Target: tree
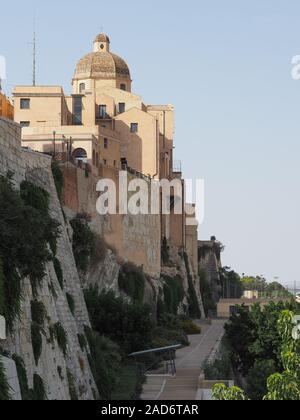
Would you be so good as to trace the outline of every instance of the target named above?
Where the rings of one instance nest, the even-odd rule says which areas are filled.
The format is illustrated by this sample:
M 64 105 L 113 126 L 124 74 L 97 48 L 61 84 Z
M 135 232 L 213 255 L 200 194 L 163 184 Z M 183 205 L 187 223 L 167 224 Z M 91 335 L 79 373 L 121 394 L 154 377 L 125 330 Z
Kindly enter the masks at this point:
M 248 397 L 252 400 L 256 400 L 258 401 L 263 399 L 267 392 L 267 381 L 269 377 L 273 374 L 275 374 L 276 370 L 275 364 L 273 360 L 260 360 L 255 362 L 254 367 L 250 369 L 249 373 L 247 377 L 247 389 L 246 389 Z
M 283 342 L 282 345 L 281 357 L 284 370 L 282 374 L 278 373 L 271 376 L 268 381 L 268 392 L 264 399 L 272 401 L 277 400 L 300 400 L 300 350 L 299 339 L 295 340 L 293 336 L 294 322 L 294 313 L 287 311 L 282 312 L 282 313 L 278 323 L 278 329 Z
M 257 334 L 256 325 L 251 316 L 251 314 L 246 307 L 240 306 L 231 317 L 229 323 L 225 325 L 226 338 L 231 352 L 231 357 L 233 368 L 237 370 L 245 376 L 246 376 L 255 363 L 255 355 L 250 351 L 251 347 L 257 339 Z
M 223 298 L 237 298 L 237 299 L 241 297 L 243 293 L 243 289 L 241 279 L 239 275 L 235 271 L 228 267 L 223 267 L 220 271 L 220 276 L 222 288 L 222 294 Z
M 246 395 L 240 388 L 236 387 L 232 387 L 228 388 L 223 384 L 218 384 L 214 386 L 213 391 L 213 398 L 214 400 L 223 401 L 233 401 L 231 400 L 240 401 L 246 401 L 247 399 Z
M 278 323 L 278 331 L 281 338 L 281 360 L 283 368 L 283 372 L 274 374 L 270 376 L 267 382 L 267 393 L 263 399 L 265 400 L 274 401 L 300 400 L 300 346 L 299 333 L 295 334 L 294 328 L 295 324 L 294 319 L 294 313 L 288 310 L 282 311 Z M 240 389 L 235 387 L 229 388 L 224 385 L 216 385 L 213 389 L 213 398 L 217 400 L 246 400 L 246 394 Z

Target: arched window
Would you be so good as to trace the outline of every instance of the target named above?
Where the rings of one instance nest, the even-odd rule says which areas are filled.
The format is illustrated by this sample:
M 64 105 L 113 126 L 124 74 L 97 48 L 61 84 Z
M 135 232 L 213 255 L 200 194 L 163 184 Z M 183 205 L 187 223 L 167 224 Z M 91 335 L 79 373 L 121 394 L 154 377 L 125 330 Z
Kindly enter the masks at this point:
M 126 91 L 126 84 L 121 84 L 120 87 L 121 90 Z
M 86 89 L 86 87 L 85 83 L 80 83 L 79 87 L 79 91 L 80 93 L 84 93 Z
M 87 153 L 84 149 L 80 148 L 76 149 L 75 149 L 72 154 L 74 160 L 76 160 L 78 162 L 82 162 L 86 163 L 87 161 Z

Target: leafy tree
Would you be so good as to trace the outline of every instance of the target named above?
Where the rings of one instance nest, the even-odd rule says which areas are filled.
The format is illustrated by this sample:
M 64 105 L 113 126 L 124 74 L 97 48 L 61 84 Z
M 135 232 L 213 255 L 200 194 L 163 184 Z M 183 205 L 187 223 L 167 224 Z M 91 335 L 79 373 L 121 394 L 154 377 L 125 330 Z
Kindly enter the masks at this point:
M 130 304 L 120 297 L 116 297 L 115 292 L 105 292 L 99 293 L 98 287 L 88 289 L 85 293 L 85 297 L 93 328 L 97 332 L 101 335 L 104 335 L 119 344 L 121 348 L 126 355 L 133 352 L 145 349 L 151 344 L 152 334 L 154 327 L 151 314 L 151 308 L 147 305 L 136 302 L 134 304 Z
M 278 331 L 281 338 L 281 360 L 283 368 L 283 373 L 276 373 L 269 377 L 267 384 L 267 393 L 263 399 L 271 401 L 284 401 L 291 400 L 293 401 L 300 400 L 300 345 L 299 334 L 294 334 L 294 313 L 288 310 L 286 310 L 281 312 L 278 322 Z M 228 388 L 224 385 L 216 385 L 213 390 L 213 397 L 217 400 L 237 400 L 246 399 L 245 393 L 240 389 L 235 387 L 231 388 Z
M 213 391 L 213 398 L 214 400 L 223 401 L 229 401 L 233 400 L 238 401 L 246 401 L 247 399 L 246 395 L 241 389 L 237 387 L 233 387 L 229 388 L 227 387 L 223 384 L 218 384 L 214 386 Z
M 282 374 L 278 373 L 270 377 L 268 381 L 268 392 L 264 400 L 300 400 L 300 347 L 299 340 L 294 339 L 293 335 L 294 321 L 293 323 L 294 315 L 291 311 L 283 311 L 278 323 L 278 328 L 280 335 L 282 338 L 281 357 L 284 370 Z
M 275 364 L 273 360 L 259 360 L 261 361 L 256 361 L 253 368 L 251 368 L 247 377 L 247 394 L 251 400 L 262 400 L 265 395 L 266 395 L 267 391 L 267 381 L 270 376 L 276 372 Z
M 241 279 L 239 275 L 235 271 L 228 267 L 223 267 L 220 271 L 220 276 L 222 288 L 222 294 L 223 298 L 239 298 L 241 297 L 243 293 L 243 289 Z
M 238 370 L 244 375 L 247 375 L 249 371 L 255 362 L 255 356 L 251 351 L 251 346 L 254 344 L 258 337 L 256 329 L 256 325 L 251 316 L 251 314 L 247 308 L 243 306 L 237 308 L 236 312 L 231 317 L 229 323 L 225 325 L 226 336 L 231 352 L 231 356 L 233 367 Z

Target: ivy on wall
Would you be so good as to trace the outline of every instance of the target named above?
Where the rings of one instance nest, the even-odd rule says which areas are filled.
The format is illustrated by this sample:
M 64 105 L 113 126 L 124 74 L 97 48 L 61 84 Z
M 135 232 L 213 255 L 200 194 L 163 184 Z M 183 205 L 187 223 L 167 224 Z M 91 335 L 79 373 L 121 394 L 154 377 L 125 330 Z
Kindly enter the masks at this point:
M 142 303 L 143 302 L 145 287 L 145 276 L 142 270 L 134 265 L 129 263 L 122 265 L 119 274 L 118 282 L 120 290 L 128 296 L 132 298 L 132 300 L 138 302 Z
M 22 295 L 21 290 L 21 279 L 26 277 L 30 279 L 33 292 L 35 296 L 45 274 L 45 264 L 53 258 L 53 254 L 48 250 L 51 243 L 51 249 L 55 250 L 57 238 L 59 234 L 59 224 L 49 216 L 49 196 L 46 191 L 26 181 L 21 184 L 21 190 L 17 192 L 14 188 L 11 173 L 6 177 L 0 177 L 0 258 L 1 262 L 0 277 L 1 298 L 0 303 L 0 310 L 6 319 L 8 328 L 11 331 L 16 318 L 20 317 Z

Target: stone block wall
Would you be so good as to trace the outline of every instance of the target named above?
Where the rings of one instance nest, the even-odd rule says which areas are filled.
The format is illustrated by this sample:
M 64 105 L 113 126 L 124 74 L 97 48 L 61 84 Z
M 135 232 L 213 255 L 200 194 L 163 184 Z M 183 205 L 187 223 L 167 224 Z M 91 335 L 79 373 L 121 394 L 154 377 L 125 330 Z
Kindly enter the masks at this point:
M 90 326 L 89 316 L 85 303 L 81 284 L 74 259 L 71 242 L 69 237 L 62 210 L 57 194 L 51 170 L 51 158 L 47 156 L 27 150 L 21 149 L 20 132 L 20 127 L 13 123 L 0 119 L 0 173 L 5 175 L 8 170 L 14 172 L 14 178 L 17 186 L 24 179 L 46 190 L 50 195 L 50 216 L 59 222 L 61 232 L 57 245 L 57 258 L 60 262 L 63 271 L 64 283 L 63 291 L 60 285 L 52 261 L 46 265 L 46 274 L 38 291 L 38 300 L 44 304 L 47 314 L 45 322 L 42 347 L 42 353 L 38 365 L 35 363 L 31 338 L 31 302 L 33 298 L 31 285 L 28 279 L 23 280 L 22 290 L 24 298 L 22 302 L 22 315 L 20 320 L 16 321 L 13 332 L 7 336 L 7 340 L 0 344 L 12 357 L 15 353 L 23 359 L 26 369 L 29 387 L 32 388 L 34 374 L 38 374 L 43 380 L 48 400 L 67 400 L 71 398 L 69 387 L 68 376 L 74 378 L 75 387 L 79 400 L 92 400 L 97 393 L 95 383 L 89 366 L 87 350 L 81 350 L 77 336 L 84 333 L 84 326 Z M 56 340 L 51 340 L 51 328 L 58 323 L 64 328 L 67 338 L 67 353 L 65 357 Z M 72 315 L 67 299 L 67 292 L 73 297 L 75 304 L 75 311 Z
M 18 376 L 16 366 L 14 361 L 6 357 L 1 357 L 1 360 L 3 364 L 5 373 L 10 389 L 10 393 L 11 399 L 15 401 L 19 401 L 22 400 Z

